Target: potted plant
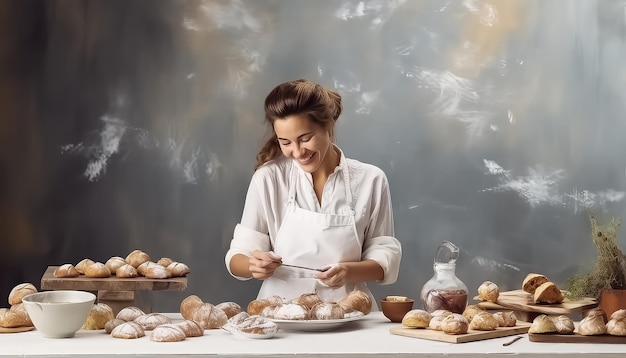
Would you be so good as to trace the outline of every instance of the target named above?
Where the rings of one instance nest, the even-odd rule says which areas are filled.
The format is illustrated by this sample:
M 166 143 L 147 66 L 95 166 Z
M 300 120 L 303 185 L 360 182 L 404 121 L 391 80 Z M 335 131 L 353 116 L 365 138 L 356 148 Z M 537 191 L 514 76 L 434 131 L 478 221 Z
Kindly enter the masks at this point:
M 589 216 L 591 228 L 591 237 L 596 250 L 596 259 L 593 269 L 587 272 L 580 272 L 568 279 L 568 298 L 593 297 L 599 301 L 599 307 L 603 309 L 608 316 L 616 310 L 622 308 L 626 308 L 626 257 L 620 248 L 617 232 L 621 223 L 619 219 L 612 218 L 609 222 L 601 223 L 593 214 Z

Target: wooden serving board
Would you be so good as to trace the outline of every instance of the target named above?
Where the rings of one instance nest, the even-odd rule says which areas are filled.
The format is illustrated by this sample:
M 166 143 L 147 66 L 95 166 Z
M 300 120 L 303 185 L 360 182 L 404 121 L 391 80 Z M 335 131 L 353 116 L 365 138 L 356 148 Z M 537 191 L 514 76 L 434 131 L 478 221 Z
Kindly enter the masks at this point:
M 34 329 L 34 326 L 28 326 L 26 327 L 20 327 L 10 328 L 0 327 L 0 333 L 16 333 L 30 331 Z
M 430 329 L 424 329 L 412 328 L 401 326 L 390 328 L 390 333 L 410 337 L 447 342 L 454 343 L 462 343 L 509 336 L 519 334 L 523 334 L 528 332 L 531 323 L 518 321 L 516 326 L 512 327 L 499 327 L 495 330 L 489 331 L 469 330 L 468 333 L 455 335 L 451 334 L 447 334 L 443 332 Z
M 485 309 L 494 310 L 512 310 L 526 312 L 531 312 L 550 315 L 568 315 L 574 313 L 578 313 L 597 306 L 597 301 L 593 298 L 583 298 L 579 300 L 570 300 L 566 298 L 563 303 L 557 304 L 534 304 L 532 294 L 526 292 L 521 290 L 508 291 L 500 292 L 497 303 L 487 302 L 481 302 L 477 304 Z M 479 301 L 478 297 L 474 297 L 474 300 Z
M 106 278 L 96 278 L 86 277 L 82 275 L 75 278 L 60 278 L 54 277 L 54 271 L 59 266 L 49 266 L 44 273 L 41 280 L 41 290 L 75 290 L 98 291 L 141 291 L 145 290 L 150 291 L 157 290 L 182 291 L 187 288 L 187 277 L 178 277 L 166 279 L 152 279 L 144 277 L 128 278 L 119 278 L 114 276 Z
M 611 343 L 626 344 L 626 336 L 615 336 L 606 334 L 604 335 L 587 336 L 578 334 L 569 335 L 547 334 L 538 334 L 528 333 L 529 341 L 536 342 L 559 343 Z

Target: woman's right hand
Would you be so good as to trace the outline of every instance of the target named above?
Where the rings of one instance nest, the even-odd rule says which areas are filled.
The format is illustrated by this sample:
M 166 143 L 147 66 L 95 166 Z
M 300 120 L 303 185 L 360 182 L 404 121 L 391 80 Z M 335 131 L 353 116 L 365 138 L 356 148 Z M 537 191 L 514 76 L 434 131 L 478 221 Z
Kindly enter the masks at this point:
M 282 258 L 271 251 L 267 252 L 256 250 L 251 253 L 249 261 L 249 270 L 254 278 L 261 280 L 264 280 L 273 276 L 274 272 L 282 263 Z

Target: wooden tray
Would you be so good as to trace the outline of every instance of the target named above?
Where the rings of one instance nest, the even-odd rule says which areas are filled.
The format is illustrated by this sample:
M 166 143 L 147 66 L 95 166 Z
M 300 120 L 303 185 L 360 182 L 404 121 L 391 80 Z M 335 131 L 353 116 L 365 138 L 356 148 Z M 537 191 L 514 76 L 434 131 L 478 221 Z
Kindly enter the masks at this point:
M 34 329 L 34 326 L 26 326 L 28 327 L 24 327 L 8 328 L 0 327 L 0 333 L 16 333 L 30 331 Z
M 563 343 L 611 343 L 626 344 L 626 336 L 615 336 L 606 334 L 604 335 L 587 336 L 578 334 L 569 335 L 547 334 L 538 334 L 528 333 L 529 341 L 534 342 Z
M 401 326 L 390 328 L 390 333 L 410 337 L 447 342 L 454 343 L 462 343 L 509 336 L 519 334 L 523 334 L 528 332 L 531 323 L 518 321 L 516 326 L 512 327 L 499 327 L 492 331 L 487 331 L 469 330 L 467 334 L 461 334 L 457 335 L 447 334 L 443 332 L 430 329 L 420 329 Z
M 580 312 L 597 306 L 597 301 L 593 298 L 584 298 L 573 301 L 566 298 L 562 304 L 534 304 L 532 294 L 526 292 L 521 290 L 508 291 L 500 292 L 497 303 L 487 302 L 481 302 L 477 304 L 485 309 L 494 310 L 510 310 L 526 312 L 532 312 L 540 314 L 555 315 L 567 315 Z M 474 297 L 474 300 L 479 301 L 478 297 Z
M 75 278 L 60 278 L 54 277 L 53 273 L 58 266 L 49 266 L 44 273 L 41 280 L 41 290 L 75 290 L 98 291 L 141 291 L 145 290 L 150 291 L 157 290 L 184 291 L 187 287 L 187 277 L 178 277 L 166 279 L 152 279 L 144 277 L 128 278 L 118 278 L 114 276 L 107 278 L 94 278 L 86 277 L 82 275 Z

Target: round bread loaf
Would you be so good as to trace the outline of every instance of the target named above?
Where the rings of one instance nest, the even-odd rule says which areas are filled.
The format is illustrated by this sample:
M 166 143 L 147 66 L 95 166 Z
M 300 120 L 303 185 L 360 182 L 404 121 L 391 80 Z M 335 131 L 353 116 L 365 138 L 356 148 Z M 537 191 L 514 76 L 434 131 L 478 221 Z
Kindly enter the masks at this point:
M 275 319 L 290 320 L 306 320 L 310 319 L 310 315 L 309 311 L 306 306 L 300 304 L 294 303 L 285 303 L 276 307 L 275 311 L 273 312 L 273 316 Z
M 493 317 L 497 320 L 499 326 L 502 327 L 512 327 L 516 326 L 517 322 L 517 320 L 514 312 L 512 311 L 500 311 L 493 313 Z
M 85 277 L 96 278 L 106 278 L 111 276 L 111 272 L 110 271 L 106 266 L 106 265 L 100 262 L 95 262 L 85 268 L 85 274 L 84 272 Z
M 96 262 L 88 258 L 85 258 L 79 262 L 75 265 L 75 267 L 79 273 L 84 275 L 87 267 L 95 263 Z
M 557 330 L 555 325 L 553 321 L 546 314 L 541 314 L 534 318 L 528 332 L 531 333 L 555 333 Z
M 73 264 L 68 263 L 60 266 L 56 268 L 53 274 L 54 277 L 61 278 L 71 278 L 78 277 L 81 275 L 80 274 Z
M 136 268 L 139 275 L 144 276 L 148 268 L 158 266 L 162 268 L 164 267 L 156 263 L 151 261 L 146 261 L 141 264 Z
M 606 325 L 608 335 L 609 334 L 615 336 L 626 336 L 626 320 L 624 319 L 617 319 L 613 318 L 608 321 Z
M 556 333 L 566 335 L 574 334 L 575 327 L 573 322 L 572 319 L 565 315 L 561 315 L 553 319 L 554 324 L 556 328 Z
M 225 312 L 227 317 L 230 318 L 239 313 L 243 311 L 239 304 L 232 302 L 228 301 L 230 302 L 223 302 L 216 305 L 215 306 L 220 309 L 221 309 Z
M 175 323 L 175 325 L 182 329 L 182 330 L 185 334 L 186 337 L 199 337 L 204 335 L 204 328 L 198 323 L 192 320 L 185 320 Z
M 442 325 L 443 321 L 446 317 L 447 316 L 440 315 L 438 316 L 432 316 L 432 317 L 429 322 L 428 328 L 433 330 L 440 331 L 442 330 Z
M 463 315 L 454 313 L 453 314 L 446 316 L 442 323 L 442 328 L 441 326 L 443 332 L 449 334 L 464 334 L 468 332 L 469 323 Z
M 129 253 L 125 259 L 126 262 L 136 268 L 145 262 L 151 261 L 151 259 L 149 255 L 143 251 L 141 250 L 136 249 Z
M 594 317 L 598 316 L 602 318 L 602 319 L 605 324 L 608 322 L 608 318 L 604 310 L 599 307 L 595 307 L 595 308 L 589 310 L 585 312 L 584 316 L 587 317 Z
M 534 273 L 529 273 L 525 278 L 523 281 L 522 288 L 524 291 L 529 293 L 534 294 L 537 287 L 538 287 L 542 284 L 549 281 L 547 277 L 545 275 Z
M 155 327 L 150 336 L 150 340 L 157 342 L 175 342 L 184 340 L 187 337 L 181 328 L 175 324 L 162 324 L 161 326 Z
M 587 316 L 580 321 L 578 327 L 578 334 L 588 336 L 597 335 L 601 335 L 607 333 L 607 329 L 606 325 L 603 320 L 602 316 Z
M 549 304 L 562 303 L 564 299 L 564 296 L 560 290 L 553 282 L 548 281 L 543 283 L 537 287 L 534 293 L 534 303 L 545 303 Z
M 190 295 L 181 301 L 180 308 L 180 312 L 183 317 L 188 320 L 191 320 L 193 316 L 193 312 L 200 306 L 204 303 L 197 295 Z
M 19 304 L 22 302 L 22 298 L 30 294 L 38 292 L 36 287 L 31 283 L 22 283 L 13 287 L 8 296 L 8 304 L 13 305 Z
M 310 310 L 310 319 L 323 320 L 327 320 L 340 319 L 344 318 L 344 312 L 342 307 L 338 303 L 334 302 L 323 302 L 323 301 L 314 305 Z
M 89 330 L 97 330 L 104 329 L 107 322 L 115 318 L 114 312 L 110 306 L 104 303 L 97 303 L 92 306 L 89 313 L 87 318 L 82 327 L 82 329 Z
M 185 276 L 190 273 L 190 269 L 189 268 L 186 264 L 178 262 L 172 262 L 171 264 L 166 267 L 166 269 L 169 273 L 171 277 L 181 277 Z
M 138 324 L 145 330 L 152 330 L 161 325 L 171 323 L 171 319 L 168 317 L 160 313 L 149 313 L 136 317 L 133 321 Z
M 304 293 L 290 301 L 290 303 L 297 303 L 303 305 L 309 309 L 309 310 L 313 308 L 315 305 L 324 301 L 315 293 Z
M 113 329 L 121 324 L 126 322 L 125 320 L 117 318 L 115 318 L 105 323 L 104 329 L 106 333 L 110 334 L 112 333 Z
M 448 310 L 444 309 L 438 309 L 440 310 L 436 310 L 431 313 L 430 313 L 432 317 L 443 316 L 445 316 L 444 317 L 449 315 L 453 313 L 452 312 Z
M 488 311 L 484 311 L 476 314 L 470 322 L 469 325 L 469 329 L 484 331 L 488 331 L 495 330 L 499 326 L 497 321 Z
M 620 320 L 626 318 L 626 309 L 619 309 L 615 311 L 610 315 L 609 319 L 613 319 Z
M 271 302 L 267 299 L 257 299 L 250 301 L 247 307 L 246 312 L 250 315 L 260 315 L 264 308 L 271 305 Z
M 470 324 L 474 316 L 482 312 L 486 312 L 486 310 L 482 307 L 478 305 L 470 305 L 466 307 L 462 313 L 462 314 L 467 320 Z
M 124 259 L 124 258 L 117 256 L 113 256 L 106 261 L 105 264 L 110 271 L 112 275 L 115 275 L 118 268 L 122 266 L 127 264 L 127 263 Z
M 490 281 L 484 281 L 478 288 L 478 298 L 482 301 L 486 301 L 496 303 L 499 296 L 499 287 L 494 283 Z
M 145 336 L 145 332 L 142 327 L 138 324 L 134 322 L 125 322 L 112 329 L 111 335 L 112 337 L 126 339 L 134 339 L 139 338 Z
M 425 328 L 429 327 L 430 321 L 433 317 L 427 311 L 420 309 L 413 309 L 406 313 L 403 318 L 401 322 L 403 326 L 414 328 Z
M 345 313 L 347 313 L 355 311 L 359 311 L 366 315 L 370 313 L 372 308 L 372 301 L 368 294 L 363 291 L 357 290 L 352 291 L 346 296 L 338 300 L 337 303 L 343 308 Z
M 168 257 L 162 257 L 157 261 L 157 265 L 158 264 L 165 267 L 169 266 L 170 264 L 174 262 L 174 260 Z
M 21 303 L 13 306 L 9 309 L 5 308 L 1 309 L 0 316 L 0 327 L 6 328 L 10 328 L 27 327 L 34 326 L 29 316 L 24 309 L 14 309 L 14 307 L 21 306 Z
M 140 276 L 136 269 L 132 265 L 128 264 L 125 264 L 117 268 L 115 275 L 119 278 L 132 278 Z
M 171 277 L 171 275 L 169 271 L 164 267 L 155 263 L 154 264 L 147 267 L 143 275 L 147 278 L 156 279 L 166 279 Z
M 193 311 L 191 320 L 198 322 L 204 329 L 212 329 L 221 328 L 228 320 L 228 318 L 223 310 L 215 307 L 215 306 L 209 303 L 203 303 Z
M 125 321 L 134 321 L 136 318 L 145 314 L 146 313 L 139 308 L 134 306 L 129 306 L 120 310 L 116 316 L 116 318 L 121 319 Z

